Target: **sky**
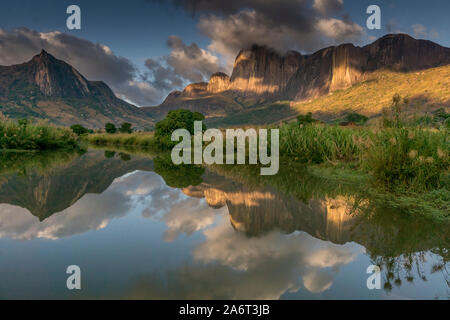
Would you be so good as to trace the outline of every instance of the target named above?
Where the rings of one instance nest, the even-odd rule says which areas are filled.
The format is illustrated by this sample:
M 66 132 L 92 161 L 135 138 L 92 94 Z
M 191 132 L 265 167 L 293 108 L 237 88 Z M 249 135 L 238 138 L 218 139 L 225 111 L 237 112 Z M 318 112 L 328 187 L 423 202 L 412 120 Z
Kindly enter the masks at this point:
M 178 90 L 193 82 L 207 81 L 212 73 L 220 71 L 230 74 L 236 56 L 240 49 L 256 44 L 271 46 L 282 54 L 288 50 L 296 50 L 306 54 L 328 46 L 351 42 L 357 45 L 365 45 L 388 33 L 407 33 L 416 38 L 431 40 L 450 48 L 450 18 L 450 0 L 381 0 L 173 0 L 86 1 L 82 0 L 23 0 L 9 1 L 1 0 L 0 5 L 0 65 L 18 64 L 27 61 L 42 49 L 71 64 L 90 80 L 104 80 L 118 96 L 138 106 L 159 105 L 171 90 Z M 381 30 L 369 30 L 366 26 L 367 15 L 366 10 L 369 5 L 378 5 L 381 10 Z M 67 14 L 66 10 L 69 5 L 78 5 L 81 10 L 81 30 L 69 30 L 66 25 Z

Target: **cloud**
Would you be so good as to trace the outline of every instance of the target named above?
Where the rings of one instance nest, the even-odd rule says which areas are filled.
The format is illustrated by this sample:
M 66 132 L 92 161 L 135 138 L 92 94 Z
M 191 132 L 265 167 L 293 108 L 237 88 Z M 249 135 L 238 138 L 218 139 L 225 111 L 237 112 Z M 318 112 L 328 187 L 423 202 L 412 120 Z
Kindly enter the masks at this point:
M 346 16 L 340 19 L 328 15 L 339 13 L 343 8 L 343 0 L 282 0 L 274 2 L 262 0 L 224 1 L 214 0 L 210 1 L 202 0 L 172 0 L 176 4 L 195 14 L 200 14 L 198 27 L 201 32 L 211 39 L 209 50 L 222 56 L 225 60 L 229 72 L 236 55 L 240 49 L 247 48 L 253 44 L 266 45 L 283 52 L 290 50 L 296 50 L 309 53 L 330 45 L 334 45 L 343 42 L 359 42 L 364 32 L 362 27 L 352 21 Z
M 428 30 L 424 25 L 420 24 L 415 24 L 410 27 L 413 29 L 413 32 L 416 37 L 426 37 L 437 38 L 439 37 L 439 33 L 435 30 Z
M 339 11 L 343 9 L 344 4 L 343 0 L 314 0 L 313 5 L 314 9 L 315 9 L 319 12 L 325 15 Z
M 9 31 L 4 29 L 0 29 L 0 65 L 9 65 L 21 63 L 27 61 L 44 49 L 57 58 L 66 62 L 73 66 L 89 80 L 97 81 L 101 80 L 107 83 L 117 95 L 121 95 L 133 102 L 146 105 L 157 102 L 161 99 L 161 93 L 150 85 L 139 80 L 137 68 L 127 59 L 123 57 L 115 55 L 109 47 L 100 43 L 96 43 L 71 35 L 57 31 L 51 32 L 40 32 L 26 28 L 20 28 Z
M 183 86 L 192 82 L 199 82 L 208 81 L 210 76 L 217 71 L 223 71 L 219 58 L 207 50 L 202 49 L 195 43 L 188 45 L 183 42 L 179 37 L 172 35 L 167 39 L 167 44 L 171 51 L 169 55 L 161 57 L 158 60 L 150 58 L 145 61 L 145 65 L 149 71 L 146 75 L 146 80 L 151 82 L 154 87 L 163 90 L 172 90 L 176 88 L 180 89 Z

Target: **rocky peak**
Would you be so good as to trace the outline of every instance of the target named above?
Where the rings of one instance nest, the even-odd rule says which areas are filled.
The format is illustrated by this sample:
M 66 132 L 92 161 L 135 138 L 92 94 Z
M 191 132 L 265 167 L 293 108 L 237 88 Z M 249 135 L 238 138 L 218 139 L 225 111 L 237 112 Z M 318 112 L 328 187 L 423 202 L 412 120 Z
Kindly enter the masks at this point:
M 204 82 L 201 82 L 197 83 L 189 84 L 183 91 L 183 96 L 188 97 L 194 97 L 202 95 L 206 93 L 207 89 L 208 83 Z
M 212 75 L 208 83 L 207 90 L 210 93 L 216 93 L 223 92 L 227 90 L 228 90 L 230 83 L 230 77 L 226 74 L 221 72 L 217 72 Z
M 90 90 L 88 81 L 75 69 L 71 66 L 63 61 L 57 59 L 43 49 L 39 54 L 33 57 L 26 65 L 32 72 L 34 82 L 39 88 L 42 94 L 46 96 L 60 97 L 81 98 L 86 97 L 90 95 Z
M 238 92 L 249 94 L 254 94 L 267 96 L 280 94 L 284 89 L 289 79 L 295 72 L 305 59 L 299 52 L 289 52 L 283 55 L 272 49 L 265 46 L 261 46 L 253 45 L 249 50 L 241 50 L 235 61 L 233 71 L 230 79 L 231 83 L 229 89 Z

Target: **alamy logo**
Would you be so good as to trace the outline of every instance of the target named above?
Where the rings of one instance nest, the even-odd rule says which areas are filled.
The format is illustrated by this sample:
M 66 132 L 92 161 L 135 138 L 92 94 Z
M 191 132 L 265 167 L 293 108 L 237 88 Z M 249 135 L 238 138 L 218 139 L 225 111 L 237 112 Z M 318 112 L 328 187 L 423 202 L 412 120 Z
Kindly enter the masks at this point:
M 66 23 L 67 28 L 70 30 L 76 29 L 79 30 L 81 29 L 81 10 L 79 6 L 77 5 L 71 5 L 67 7 L 66 13 L 71 15 L 67 18 Z
M 208 129 L 203 134 L 202 125 L 202 121 L 194 121 L 194 145 L 193 160 L 192 162 L 191 135 L 187 129 L 178 129 L 173 132 L 171 138 L 172 141 L 181 141 L 172 150 L 171 157 L 174 164 L 202 164 L 203 162 L 207 164 L 235 164 L 235 157 L 237 164 L 245 164 L 248 152 L 248 164 L 258 164 L 258 157 L 260 164 L 268 167 L 262 167 L 260 171 L 261 175 L 275 175 L 279 169 L 279 129 L 270 129 L 270 156 L 268 150 L 268 129 L 259 129 L 257 134 L 256 129 L 227 129 L 224 137 L 222 131 L 217 129 Z M 211 142 L 206 146 L 203 150 L 203 142 Z M 224 151 L 224 139 L 225 141 L 225 154 Z M 246 142 L 248 139 L 248 149 Z
M 367 274 L 371 274 L 368 278 L 366 284 L 368 289 L 370 290 L 377 289 L 377 290 L 381 289 L 381 270 L 379 266 L 375 265 L 371 265 L 367 268 L 366 272 Z
M 75 265 L 71 265 L 67 267 L 66 272 L 67 274 L 71 274 L 68 278 L 66 282 L 66 285 L 69 290 L 71 290 L 75 289 L 80 290 L 81 288 L 81 270 L 79 266 Z

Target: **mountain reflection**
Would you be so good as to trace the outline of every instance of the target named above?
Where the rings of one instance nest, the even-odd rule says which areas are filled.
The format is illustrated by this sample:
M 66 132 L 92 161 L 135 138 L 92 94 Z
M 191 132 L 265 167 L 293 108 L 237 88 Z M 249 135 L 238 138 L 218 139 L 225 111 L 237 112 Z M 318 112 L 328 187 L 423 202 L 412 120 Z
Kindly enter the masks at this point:
M 189 252 L 191 262 L 158 272 L 141 273 L 113 296 L 132 298 L 199 298 L 276 299 L 303 289 L 310 293 L 319 294 L 329 290 L 342 267 L 353 262 L 362 254 L 366 254 L 373 264 L 382 266 L 385 292 L 390 292 L 393 287 L 425 280 L 433 274 L 441 274 L 448 286 L 448 226 L 417 218 L 413 219 L 403 214 L 384 208 L 370 208 L 377 214 L 367 215 L 362 208 L 370 207 L 371 201 L 344 186 L 317 181 L 294 171 L 297 187 L 281 192 L 275 185 L 254 183 L 243 176 L 237 177 L 215 168 L 203 168 L 192 166 L 175 167 L 167 158 L 132 154 L 122 151 L 92 150 L 84 154 L 51 154 L 32 157 L 12 154 L 1 159 L 13 159 L 0 174 L 0 238 L 27 240 L 42 238 L 55 240 L 106 228 L 113 220 L 135 214 L 149 222 L 161 223 L 166 226 L 161 239 L 176 246 L 190 237 L 199 237 Z

